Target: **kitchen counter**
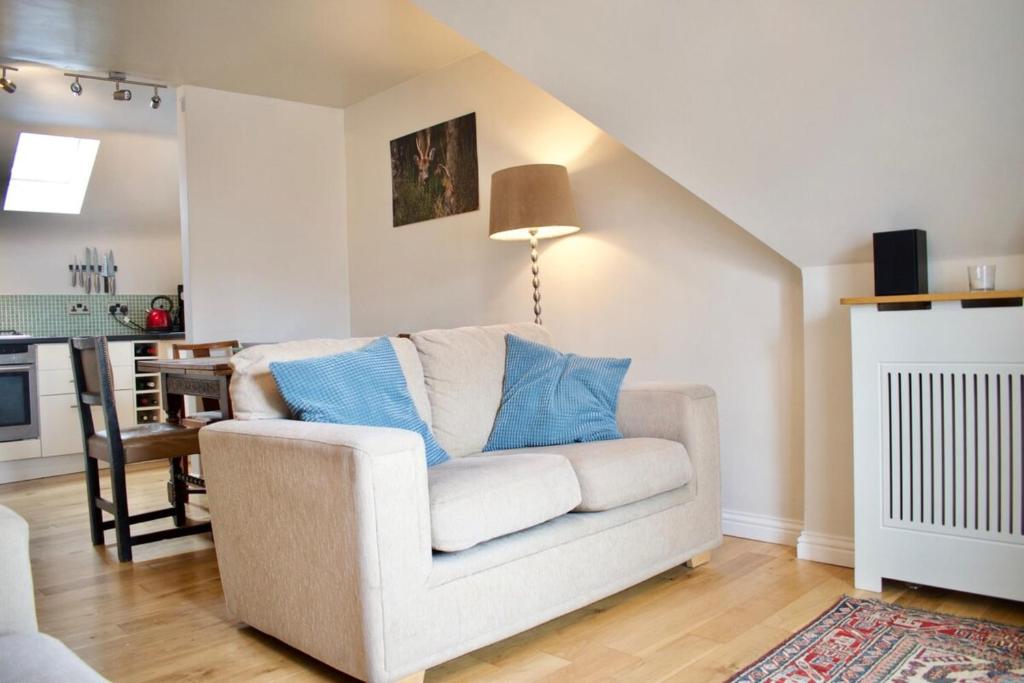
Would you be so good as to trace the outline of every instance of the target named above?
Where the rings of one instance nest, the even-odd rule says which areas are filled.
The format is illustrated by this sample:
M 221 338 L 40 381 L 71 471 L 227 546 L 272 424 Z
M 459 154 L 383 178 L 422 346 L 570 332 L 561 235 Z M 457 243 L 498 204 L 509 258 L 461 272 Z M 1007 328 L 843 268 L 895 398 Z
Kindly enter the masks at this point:
M 186 336 L 184 332 L 152 332 L 148 333 L 144 332 L 138 332 L 129 334 L 105 335 L 110 342 L 124 341 L 157 340 L 155 341 L 168 340 L 184 340 Z M 55 343 L 66 343 L 70 337 L 68 336 L 31 336 L 26 338 L 20 338 L 16 341 L 20 343 L 32 344 Z

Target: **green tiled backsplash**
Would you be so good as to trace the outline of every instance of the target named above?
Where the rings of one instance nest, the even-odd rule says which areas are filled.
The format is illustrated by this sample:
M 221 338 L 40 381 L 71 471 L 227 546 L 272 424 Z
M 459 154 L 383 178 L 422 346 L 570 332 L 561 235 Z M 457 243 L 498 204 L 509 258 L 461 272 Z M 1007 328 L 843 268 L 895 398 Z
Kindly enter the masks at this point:
M 102 294 L 85 295 L 81 294 L 61 295 L 42 295 L 0 295 L 0 330 L 12 330 L 40 337 L 56 337 L 86 335 L 100 336 L 105 335 L 132 334 L 137 332 L 117 322 L 109 313 L 109 307 L 115 303 L 128 305 L 130 319 L 137 324 L 144 326 L 146 312 L 155 294 L 110 295 Z M 72 315 L 68 313 L 69 308 L 76 303 L 83 303 L 90 309 L 88 314 Z M 171 300 L 176 302 L 176 295 L 167 295 Z

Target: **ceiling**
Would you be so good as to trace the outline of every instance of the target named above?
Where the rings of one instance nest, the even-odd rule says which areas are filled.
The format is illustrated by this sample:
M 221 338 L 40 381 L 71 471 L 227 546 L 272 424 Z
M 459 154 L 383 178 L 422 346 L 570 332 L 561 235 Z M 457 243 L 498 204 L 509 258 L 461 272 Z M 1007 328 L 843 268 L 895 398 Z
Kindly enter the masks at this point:
M 478 51 L 474 45 L 405 0 L 0 0 L 0 59 L 97 72 L 120 70 L 137 77 L 159 79 L 175 85 L 188 84 L 342 108 L 426 71 L 441 67 Z M 27 75 L 20 80 L 26 88 L 30 84 Z
M 657 0 L 640 5 L 619 0 L 416 0 L 422 7 L 595 123 L 795 264 L 807 266 L 870 261 L 871 232 L 908 227 L 926 228 L 932 258 L 1024 254 L 1024 1 L 860 0 L 853 2 L 706 0 Z

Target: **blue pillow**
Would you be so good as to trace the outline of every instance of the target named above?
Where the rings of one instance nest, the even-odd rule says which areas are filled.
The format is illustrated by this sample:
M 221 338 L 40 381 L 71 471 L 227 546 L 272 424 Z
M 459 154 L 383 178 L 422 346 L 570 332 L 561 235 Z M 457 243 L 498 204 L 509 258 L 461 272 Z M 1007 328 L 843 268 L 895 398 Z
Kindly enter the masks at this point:
M 416 410 L 394 349 L 389 339 L 382 336 L 359 350 L 303 360 L 270 363 L 270 370 L 285 401 L 294 416 L 303 421 L 399 428 L 418 432 L 424 440 L 428 467 L 448 460 L 449 456 L 438 443 Z
M 618 395 L 625 375 L 630 365 L 630 359 L 590 358 L 559 352 L 549 347 L 509 334 L 506 338 L 506 359 L 502 401 L 491 433 L 484 451 L 543 446 L 623 438 L 616 425 Z

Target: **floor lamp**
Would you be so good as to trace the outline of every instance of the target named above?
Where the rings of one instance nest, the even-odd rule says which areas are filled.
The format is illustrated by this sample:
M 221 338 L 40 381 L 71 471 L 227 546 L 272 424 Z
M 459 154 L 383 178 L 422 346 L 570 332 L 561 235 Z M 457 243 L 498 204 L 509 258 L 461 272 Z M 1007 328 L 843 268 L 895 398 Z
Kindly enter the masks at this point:
M 550 164 L 533 164 L 506 168 L 492 174 L 489 235 L 491 239 L 507 241 L 529 241 L 531 250 L 534 322 L 542 325 L 539 265 L 538 240 L 563 236 L 579 231 L 580 227 L 572 196 L 567 169 L 563 166 Z

